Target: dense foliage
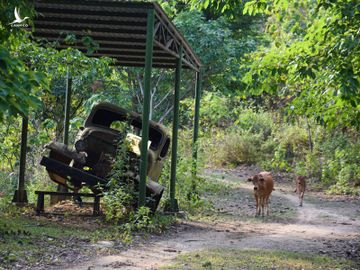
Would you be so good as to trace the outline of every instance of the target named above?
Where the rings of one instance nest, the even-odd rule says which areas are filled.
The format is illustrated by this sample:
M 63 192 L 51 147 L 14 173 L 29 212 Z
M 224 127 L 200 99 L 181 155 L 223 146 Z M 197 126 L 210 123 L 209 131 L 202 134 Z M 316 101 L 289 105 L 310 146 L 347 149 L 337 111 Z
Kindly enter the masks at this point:
M 265 1 L 249 1 L 243 11 L 251 14 L 262 13 L 267 14 L 266 32 L 272 39 L 271 45 L 261 48 L 249 56 L 248 73 L 242 78 L 248 85 L 247 90 L 255 94 L 267 93 L 285 98 L 292 104 L 289 108 L 293 114 L 312 117 L 321 124 L 331 127 L 342 126 L 352 126 L 359 129 L 359 102 L 359 60 L 360 50 L 359 46 L 360 4 L 356 1 L 321 1 L 315 2 L 310 0 L 301 2 L 295 1 L 274 1 L 269 4 Z
M 292 181 L 294 175 L 307 175 L 309 189 L 319 189 L 331 194 L 360 194 L 360 4 L 357 0 L 158 0 L 167 14 L 182 33 L 201 60 L 204 73 L 202 87 L 200 117 L 200 138 L 198 144 L 198 176 L 193 175 L 192 147 L 195 73 L 183 69 L 181 83 L 180 124 L 177 166 L 176 198 L 181 210 L 185 210 L 190 218 L 205 217 L 212 201 L 204 199 L 204 194 L 221 189 L 224 196 L 229 196 L 225 184 L 200 177 L 205 168 L 228 168 L 254 166 L 259 169 L 272 171 L 275 177 L 286 175 L 287 180 Z M 22 118 L 26 117 L 29 121 L 26 172 L 26 188 L 30 204 L 36 202 L 35 190 L 56 190 L 56 184 L 50 181 L 47 172 L 39 163 L 45 144 L 52 140 L 62 141 L 64 134 L 64 106 L 67 81 L 72 80 L 72 96 L 70 116 L 70 145 L 93 105 L 105 101 L 142 113 L 143 91 L 143 68 L 128 68 L 115 66 L 112 59 L 90 57 L 100 46 L 89 37 L 80 38 L 71 34 L 63 35 L 69 47 L 60 51 L 55 49 L 58 42 L 34 41 L 29 31 L 8 25 L 14 18 L 14 7 L 19 8 L 22 17 L 27 16 L 30 27 L 35 13 L 31 0 L 0 0 L 0 243 L 5 247 L 0 252 L 0 262 L 7 268 L 38 265 L 37 260 L 49 262 L 71 253 L 78 259 L 74 242 L 83 247 L 90 247 L 88 242 L 109 239 L 125 242 L 131 241 L 133 233 L 162 232 L 174 221 L 174 217 L 151 213 L 148 207 L 136 208 L 137 194 L 134 181 L 127 185 L 119 185 L 118 179 L 124 178 L 128 159 L 126 148 L 119 147 L 113 170 L 108 177 L 110 181 L 102 200 L 103 222 L 91 222 L 92 229 L 79 230 L 77 223 L 73 230 L 67 225 L 55 226 L 55 222 L 33 219 L 33 209 L 24 215 L 27 208 L 18 208 L 10 203 L 18 181 Z M 174 70 L 154 69 L 152 78 L 150 118 L 172 129 Z M 169 205 L 170 160 L 168 158 L 158 182 L 166 187 L 160 206 L 161 210 Z M 86 53 L 70 48 L 75 42 L 83 44 L 87 49 Z M 56 241 L 60 252 L 51 248 Z M 208 261 L 200 267 L 211 267 Z M 58 218 L 66 222 L 66 215 Z M 35 252 L 28 252 L 29 245 Z
M 270 170 L 287 171 L 310 175 L 315 184 L 324 185 L 335 192 L 348 192 L 359 183 L 359 156 L 356 150 L 359 146 L 358 132 L 360 127 L 359 82 L 359 52 L 360 4 L 354 0 L 308 0 L 304 1 L 286 0 L 263 0 L 235 1 L 231 0 L 165 1 L 159 2 L 186 38 L 204 65 L 204 75 L 200 124 L 202 140 L 200 144 L 200 152 L 213 159 L 204 161 L 209 166 L 235 166 L 241 164 L 256 164 Z M 14 6 L 19 8 L 22 16 L 34 17 L 34 10 L 30 1 L 14 0 L 1 0 L 0 6 L 0 191 L 10 195 L 16 183 L 19 161 L 21 117 L 29 117 L 29 132 L 27 158 L 27 169 L 28 189 L 43 186 L 50 188 L 44 172 L 38 164 L 43 145 L 52 139 L 61 140 L 63 135 L 64 104 L 67 75 L 73 80 L 73 97 L 71 107 L 70 143 L 92 106 L 100 101 L 108 101 L 141 113 L 143 93 L 142 83 L 143 69 L 114 67 L 110 58 L 88 58 L 99 46 L 88 37 L 79 40 L 73 35 L 65 36 L 69 46 L 76 41 L 84 44 L 89 50 L 86 54 L 70 48 L 60 51 L 54 49 L 56 43 L 36 43 L 30 39 L 29 33 L 20 28 L 11 28 L 9 24 L 13 19 Z M 151 102 L 151 118 L 171 127 L 173 88 L 173 70 L 154 70 L 152 79 Z M 194 113 L 193 91 L 194 87 L 194 74 L 184 70 L 181 91 L 181 121 L 183 144 L 190 144 Z M 179 183 L 190 183 L 179 187 L 180 202 L 184 205 L 196 205 L 198 198 L 188 190 L 193 181 L 186 168 L 190 165 L 191 150 L 183 148 L 179 156 Z M 167 170 L 162 181 L 166 182 Z M 187 199 L 194 195 L 192 203 Z
M 236 24 L 231 12 L 236 12 L 259 18 L 250 25 L 258 30 L 251 35 L 257 42 L 244 53 L 242 59 L 237 58 L 239 65 L 238 74 L 240 82 L 230 88 L 230 92 L 207 87 L 202 99 L 201 120 L 203 135 L 203 150 L 211 166 L 255 164 L 267 169 L 276 171 L 283 170 L 310 176 L 316 183 L 331 187 L 330 191 L 346 193 L 357 192 L 353 187 L 359 186 L 360 177 L 358 168 L 359 157 L 357 153 L 360 118 L 359 89 L 359 42 L 360 6 L 357 1 L 294 1 L 290 0 L 278 1 L 237 1 L 233 6 L 231 1 L 188 1 L 193 8 L 200 10 L 209 18 L 209 13 L 219 19 L 226 20 L 231 25 Z M 192 102 L 182 101 L 182 110 L 186 115 L 193 116 Z M 223 69 L 222 78 L 227 78 L 228 70 Z M 230 81 L 225 79 L 222 86 Z M 262 34 L 262 39 L 254 38 Z M 222 67 L 219 62 L 216 67 Z
M 30 108 L 38 107 L 40 105 L 40 101 L 37 96 L 39 95 L 38 91 L 41 87 L 45 87 L 44 75 L 40 73 L 30 70 L 27 62 L 23 61 L 17 57 L 17 51 L 19 43 L 28 40 L 23 36 L 25 35 L 21 29 L 12 28 L 8 25 L 11 20 L 9 14 L 13 14 L 13 7 L 8 5 L 8 1 L 0 1 L 0 8 L 1 12 L 0 19 L 0 100 L 0 122 L 2 122 L 4 115 L 9 115 L 14 116 L 19 114 L 23 115 L 27 115 Z M 20 1 L 14 1 L 19 3 L 18 7 L 24 11 L 33 13 L 31 7 L 26 3 L 20 3 Z

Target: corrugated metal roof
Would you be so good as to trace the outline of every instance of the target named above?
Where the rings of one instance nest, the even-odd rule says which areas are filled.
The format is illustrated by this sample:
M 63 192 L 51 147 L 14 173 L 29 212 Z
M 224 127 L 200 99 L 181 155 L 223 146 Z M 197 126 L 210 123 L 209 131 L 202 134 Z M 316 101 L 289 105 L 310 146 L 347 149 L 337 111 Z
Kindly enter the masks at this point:
M 147 9 L 155 9 L 154 36 L 153 67 L 162 68 L 175 68 L 176 64 L 176 60 L 179 56 L 179 49 L 181 44 L 183 47 L 183 67 L 193 69 L 198 71 L 201 64 L 198 58 L 184 38 L 157 3 L 116 1 L 106 0 L 35 0 L 35 9 L 39 15 L 34 20 L 34 30 L 33 35 L 36 39 L 40 38 L 59 42 L 59 49 L 70 47 L 76 48 L 86 53 L 87 48 L 82 42 L 82 38 L 88 36 L 92 38 L 95 42 L 99 44 L 99 48 L 91 55 L 96 57 L 107 56 L 116 59 L 118 65 L 129 66 L 145 66 L 145 60 L 146 28 L 147 18 Z M 67 34 L 74 34 L 77 41 L 73 44 L 67 44 L 64 40 Z

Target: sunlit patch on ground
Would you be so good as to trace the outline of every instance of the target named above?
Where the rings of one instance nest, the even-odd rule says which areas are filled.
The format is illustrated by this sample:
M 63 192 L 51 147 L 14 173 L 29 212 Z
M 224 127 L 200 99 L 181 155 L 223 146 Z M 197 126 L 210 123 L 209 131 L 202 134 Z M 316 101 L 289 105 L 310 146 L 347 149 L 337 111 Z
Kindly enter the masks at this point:
M 304 269 L 308 270 L 323 269 L 356 269 L 356 265 L 351 261 L 344 259 L 334 259 L 330 257 L 299 253 L 280 251 L 274 251 L 259 249 L 225 249 L 213 249 L 187 253 L 177 256 L 173 262 L 160 268 L 161 270 L 170 269 L 185 270 L 189 269 L 193 270 L 216 269 L 251 269 L 255 270 L 274 269 Z

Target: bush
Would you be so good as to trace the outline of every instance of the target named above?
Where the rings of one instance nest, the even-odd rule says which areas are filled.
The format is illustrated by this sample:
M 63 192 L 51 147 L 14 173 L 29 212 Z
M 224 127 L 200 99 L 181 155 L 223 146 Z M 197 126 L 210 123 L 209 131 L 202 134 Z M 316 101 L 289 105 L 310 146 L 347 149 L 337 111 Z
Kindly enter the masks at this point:
M 135 170 L 137 166 L 131 166 L 132 160 L 129 154 L 129 145 L 124 139 L 119 141 L 115 158 L 112 161 L 111 172 L 106 176 L 109 179 L 103 199 L 105 219 L 116 224 L 127 219 L 128 219 L 136 205 L 137 201 L 136 202 L 135 181 L 127 172 Z M 119 130 L 122 130 L 121 134 L 125 134 L 126 125 L 119 127 Z
M 287 125 L 280 129 L 275 135 L 274 139 L 273 139 L 277 146 L 274 150 L 273 157 L 271 164 L 274 169 L 279 170 L 288 171 L 292 171 L 295 166 L 295 162 L 304 162 L 306 158 L 304 158 L 309 150 L 308 139 L 308 135 L 305 129 L 299 126 Z
M 273 118 L 271 114 L 267 112 L 255 112 L 250 109 L 244 109 L 239 112 L 239 116 L 235 123 L 235 129 L 243 131 L 241 132 L 247 131 L 254 134 L 261 135 L 264 140 L 265 140 L 274 133 L 275 125 Z
M 197 214 L 206 210 L 210 207 L 210 203 L 203 198 L 202 196 L 211 185 L 204 178 L 200 176 L 204 166 L 204 151 L 209 151 L 201 145 L 208 139 L 201 138 L 199 141 L 199 153 L 197 163 L 197 171 L 199 172 L 196 176 L 191 169 L 193 169 L 192 148 L 192 130 L 182 130 L 179 133 L 179 137 L 177 157 L 176 184 L 176 191 L 175 198 L 177 199 L 180 209 L 192 214 Z M 171 161 L 169 158 L 164 164 L 163 170 L 159 179 L 159 183 L 166 187 L 163 195 L 164 201 L 163 199 L 160 206 L 169 206 L 169 199 L 170 169 Z
M 285 150 L 285 154 L 284 158 L 289 161 L 292 161 L 293 158 L 303 157 L 305 152 L 309 150 L 308 135 L 304 127 L 289 125 L 281 129 L 277 136 L 277 140 L 279 143 L 279 147 Z
M 140 232 L 162 231 L 172 222 L 172 218 L 161 217 L 157 214 L 153 214 L 149 208 L 144 206 L 137 208 L 138 193 L 136 189 L 137 182 L 126 173 L 130 170 L 134 170 L 138 169 L 133 160 L 128 153 L 128 145 L 122 143 L 118 145 L 117 154 L 113 162 L 112 169 L 108 177 L 110 179 L 108 188 L 103 197 L 103 209 L 105 216 L 105 220 L 118 225 L 118 228 L 123 241 L 127 242 L 131 242 L 133 232 L 142 231 Z
M 333 194 L 355 194 L 359 193 L 358 188 L 360 184 L 360 170 L 358 165 L 360 162 L 360 156 L 358 150 L 360 147 L 360 142 L 346 135 L 339 133 L 334 133 L 325 140 L 321 146 L 321 148 L 323 155 L 322 160 L 323 158 L 321 181 L 330 187 L 329 192 Z
M 190 213 L 200 212 L 205 207 L 207 203 L 201 198 L 201 194 L 203 194 L 206 184 L 203 178 L 193 174 L 192 171 L 193 161 L 191 156 L 185 156 L 181 153 L 178 154 L 176 177 L 176 183 L 175 198 L 177 199 L 180 209 L 184 210 Z M 159 183 L 165 186 L 165 191 L 162 198 L 169 198 L 169 191 L 170 169 L 170 159 L 165 164 L 161 175 L 159 181 Z M 168 206 L 170 202 L 168 199 L 162 200 L 162 206 Z M 201 161 L 198 164 L 198 170 L 201 171 Z
M 261 160 L 263 155 L 260 150 L 262 141 L 262 135 L 257 134 L 253 134 L 247 131 L 242 133 L 232 130 L 227 130 L 222 132 L 213 132 L 209 138 L 202 138 L 200 145 L 200 149 L 204 162 L 212 166 L 220 167 L 225 165 L 236 166 L 242 164 L 253 164 Z
M 13 173 L 1 172 L 0 170 L 0 192 L 2 195 L 1 197 L 10 195 L 12 196 L 15 189 L 16 189 L 17 185 L 17 175 Z
M 330 188 L 330 193 L 356 194 L 360 185 L 360 157 L 359 153 L 360 145 L 356 131 L 348 130 L 344 132 L 333 130 L 326 130 L 319 125 L 313 124 L 311 130 L 313 149 L 310 149 L 309 135 L 305 119 L 298 118 L 295 124 L 286 123 L 281 126 L 273 121 L 273 114 L 265 112 L 255 112 L 250 109 L 240 110 L 234 126 L 225 130 L 217 128 L 213 128 L 202 136 L 199 145 L 199 151 L 207 166 L 218 167 L 226 165 L 235 166 L 241 164 L 255 164 L 267 170 L 276 170 L 292 172 L 298 175 L 306 175 L 312 178 L 313 183 L 317 182 L 325 188 Z
M 127 219 L 134 207 L 133 202 L 134 204 L 134 195 L 133 191 L 129 189 L 127 190 L 120 186 L 116 188 L 113 188 L 109 191 L 104 193 L 103 202 L 103 211 L 105 215 L 105 221 L 112 222 L 116 224 Z
M 201 99 L 200 116 L 200 123 L 201 129 L 207 131 L 214 127 L 221 127 L 223 128 L 228 126 L 232 123 L 230 115 L 231 115 L 229 103 L 227 97 L 220 93 L 216 92 L 207 92 L 205 91 L 202 95 Z M 194 103 L 193 98 L 188 98 L 180 101 L 180 117 L 179 121 L 181 126 L 185 127 L 188 126 L 192 126 L 192 119 L 194 119 Z
M 251 109 L 240 109 L 238 108 L 232 112 L 239 115 L 234 123 L 234 124 L 226 129 L 213 127 L 205 132 L 199 142 L 199 150 L 204 161 L 207 165 L 219 167 L 225 165 L 235 166 L 241 164 L 251 164 L 271 159 L 275 143 L 270 140 L 272 135 L 276 130 L 276 126 L 273 120 L 271 113 L 265 112 L 256 112 Z
M 341 170 L 337 176 L 336 175 L 337 180 L 335 184 L 334 184 L 328 189 L 328 193 L 331 194 L 339 194 L 356 195 L 360 194 L 360 190 L 351 185 L 350 183 L 352 176 L 352 170 L 351 166 L 348 165 L 341 169 Z
M 273 160 L 275 151 L 278 146 L 278 143 L 272 137 L 263 142 L 262 140 L 260 150 L 261 155 L 260 155 L 258 161 L 257 159 L 257 164 L 265 170 L 272 170 L 273 168 Z
M 261 151 L 259 151 L 261 144 L 261 135 L 257 134 L 246 133 L 240 134 L 235 133 L 231 133 L 224 136 L 222 144 L 220 147 L 220 157 L 219 157 L 223 164 L 235 165 L 246 164 L 253 164 L 261 159 Z

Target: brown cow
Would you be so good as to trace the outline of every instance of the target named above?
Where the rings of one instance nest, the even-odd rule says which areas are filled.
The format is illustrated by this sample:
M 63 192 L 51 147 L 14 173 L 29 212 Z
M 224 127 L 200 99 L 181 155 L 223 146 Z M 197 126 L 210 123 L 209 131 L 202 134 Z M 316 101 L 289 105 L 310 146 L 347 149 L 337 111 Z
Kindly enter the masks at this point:
M 303 203 L 303 199 L 306 187 L 306 177 L 304 176 L 297 176 L 296 179 L 296 190 L 295 188 L 294 192 L 297 192 L 299 197 L 299 206 L 302 206 Z
M 262 214 L 263 217 L 266 209 L 266 213 L 268 216 L 269 212 L 269 205 L 268 207 L 269 199 L 270 195 L 274 188 L 274 184 L 272 176 L 270 172 L 260 172 L 260 173 L 253 176 L 254 177 L 248 178 L 249 183 L 251 180 L 254 185 L 254 195 L 256 203 L 256 216 Z

